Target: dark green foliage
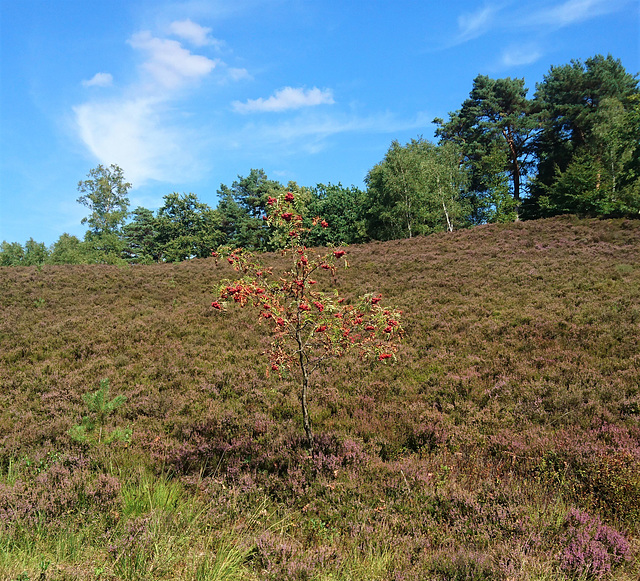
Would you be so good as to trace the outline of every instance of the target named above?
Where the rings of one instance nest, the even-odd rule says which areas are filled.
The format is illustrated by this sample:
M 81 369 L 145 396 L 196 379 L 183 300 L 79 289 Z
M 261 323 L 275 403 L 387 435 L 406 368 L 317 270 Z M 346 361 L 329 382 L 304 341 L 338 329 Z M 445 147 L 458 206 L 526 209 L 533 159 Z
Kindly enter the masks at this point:
M 247 177 L 238 176 L 238 180 L 234 181 L 231 187 L 221 184 L 218 194 L 220 201 L 217 207 L 220 217 L 220 230 L 225 234 L 224 243 L 237 247 L 241 247 L 253 250 L 262 250 L 273 249 L 270 243 L 268 230 L 263 219 L 266 213 L 266 205 L 269 196 L 275 197 L 285 189 L 279 182 L 268 179 L 266 173 L 262 170 L 252 169 Z
M 160 259 L 167 262 L 177 262 L 193 258 L 202 258 L 210 256 L 212 250 L 219 246 L 223 240 L 219 227 L 220 221 L 219 214 L 207 205 L 199 201 L 195 194 L 181 194 L 173 193 L 164 197 L 164 204 L 158 211 L 156 219 L 152 223 L 157 233 L 155 237 L 154 246 L 151 251 L 155 250 Z M 143 217 L 147 222 L 148 228 L 149 215 Z
M 638 100 L 640 94 L 637 78 L 626 72 L 620 61 L 608 56 L 598 55 L 583 62 L 574 60 L 570 64 L 552 68 L 537 88 L 534 101 L 541 112 L 542 126 L 536 140 L 536 150 L 538 158 L 538 173 L 532 185 L 532 198 L 528 204 L 527 214 L 531 216 L 544 216 L 569 212 L 586 215 L 625 216 L 637 216 L 640 206 L 638 185 L 640 146 L 640 130 Z
M 366 228 L 366 209 L 368 201 L 367 193 L 351 185 L 350 189 L 339 184 L 318 184 L 313 190 L 308 205 L 307 217 L 308 221 L 319 215 L 330 225 L 326 229 L 310 232 L 309 245 L 321 246 L 362 243 L 369 239 Z
M 136 264 L 147 264 L 152 262 L 156 262 L 160 259 L 161 251 L 159 239 L 158 220 L 154 215 L 152 211 L 142 207 L 138 207 L 132 213 L 132 221 L 127 224 L 123 227 L 124 248 L 123 255 L 128 262 Z
M 478 206 L 476 212 L 477 218 L 484 219 L 483 212 L 490 212 L 486 217 L 491 221 L 504 221 L 503 217 L 513 212 L 511 206 L 505 210 L 495 197 L 503 195 L 495 178 L 503 173 L 509 176 L 511 186 L 510 193 L 517 207 L 523 196 L 524 179 L 532 165 L 532 143 L 538 124 L 538 117 L 531 102 L 527 97 L 527 90 L 524 85 L 524 79 L 493 79 L 480 74 L 474 80 L 469 97 L 458 111 L 449 114 L 449 119 L 446 123 L 440 119 L 434 120 L 439 126 L 436 132 L 442 143 L 450 142 L 457 144 L 461 151 L 463 162 L 470 172 L 470 189 L 476 193 Z

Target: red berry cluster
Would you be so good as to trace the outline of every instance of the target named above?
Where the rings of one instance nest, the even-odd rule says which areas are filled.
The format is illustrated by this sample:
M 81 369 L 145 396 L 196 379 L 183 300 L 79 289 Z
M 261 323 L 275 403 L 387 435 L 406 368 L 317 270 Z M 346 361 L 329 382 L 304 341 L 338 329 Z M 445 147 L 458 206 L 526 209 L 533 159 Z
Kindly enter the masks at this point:
M 311 277 L 315 271 L 329 271 L 335 275 L 336 269 L 335 262 L 348 254 L 343 248 L 331 250 L 323 255 L 307 248 L 303 242 L 306 231 L 296 197 L 291 191 L 277 197 L 267 197 L 267 223 L 289 239 L 288 245 L 283 252 L 293 252 L 293 268 L 282 277 L 272 278 L 269 284 L 259 282 L 272 275 L 271 271 L 262 267 L 252 255 L 240 249 L 228 253 L 227 260 L 237 272 L 244 273 L 241 280 L 223 284 L 219 290 L 219 300 L 230 299 L 244 307 L 249 303 L 260 307 L 259 319 L 272 324 L 272 343 L 268 352 L 271 371 L 295 370 L 300 364 L 300 344 L 304 352 L 306 361 L 314 365 L 330 357 L 340 356 L 350 348 L 357 348 L 363 357 L 370 356 L 382 361 L 392 358 L 397 349 L 397 340 L 404 334 L 399 321 L 399 312 L 381 309 L 381 295 L 367 295 L 352 304 L 343 297 L 333 297 L 315 289 L 316 280 Z M 329 227 L 326 221 L 316 216 L 312 221 L 312 227 Z M 214 300 L 212 307 L 221 311 L 225 303 Z

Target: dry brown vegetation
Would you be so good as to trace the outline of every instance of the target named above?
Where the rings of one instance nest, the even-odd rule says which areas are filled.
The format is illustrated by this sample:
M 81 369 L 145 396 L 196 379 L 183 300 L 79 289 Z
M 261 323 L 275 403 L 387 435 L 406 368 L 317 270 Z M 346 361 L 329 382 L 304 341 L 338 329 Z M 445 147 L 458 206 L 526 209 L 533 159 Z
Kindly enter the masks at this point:
M 240 309 L 219 317 L 210 307 L 213 288 L 231 272 L 209 260 L 120 268 L 107 265 L 0 268 L 0 569 L 9 579 L 251 579 L 494 579 L 637 578 L 640 531 L 640 221 L 562 218 L 484 227 L 421 238 L 348 247 L 350 269 L 337 274 L 337 284 L 346 296 L 379 291 L 402 311 L 407 335 L 395 365 L 371 365 L 346 357 L 315 376 L 309 404 L 320 451 L 311 457 L 305 449 L 295 384 L 265 375 L 266 330 Z M 95 391 L 108 378 L 111 396 L 126 395 L 127 401 L 102 421 L 105 435 L 117 427 L 132 429 L 131 440 L 74 439 L 69 431 L 89 415 L 85 394 Z M 264 258 L 277 269 L 285 264 L 275 255 Z

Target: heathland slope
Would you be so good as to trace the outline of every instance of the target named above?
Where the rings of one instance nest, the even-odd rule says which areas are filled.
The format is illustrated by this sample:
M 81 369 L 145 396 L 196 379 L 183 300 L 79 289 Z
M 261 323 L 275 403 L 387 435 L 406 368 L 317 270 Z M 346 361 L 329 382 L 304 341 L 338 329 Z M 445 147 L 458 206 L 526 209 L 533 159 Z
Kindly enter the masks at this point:
M 219 316 L 210 307 L 214 285 L 233 273 L 211 259 L 124 268 L 97 265 L 0 268 L 0 570 L 7 578 L 110 579 L 561 579 L 579 576 L 637 579 L 640 525 L 640 221 L 562 218 L 483 227 L 427 237 L 348 247 L 349 269 L 337 273 L 337 285 L 346 297 L 376 291 L 402 310 L 407 334 L 394 365 L 361 363 L 355 358 L 340 359 L 314 378 L 309 405 L 320 451 L 313 457 L 305 450 L 295 384 L 265 374 L 266 327 L 240 308 Z M 109 410 L 87 396 L 108 379 L 111 396 L 126 395 Z M 277 269 L 285 263 L 274 254 L 264 258 Z

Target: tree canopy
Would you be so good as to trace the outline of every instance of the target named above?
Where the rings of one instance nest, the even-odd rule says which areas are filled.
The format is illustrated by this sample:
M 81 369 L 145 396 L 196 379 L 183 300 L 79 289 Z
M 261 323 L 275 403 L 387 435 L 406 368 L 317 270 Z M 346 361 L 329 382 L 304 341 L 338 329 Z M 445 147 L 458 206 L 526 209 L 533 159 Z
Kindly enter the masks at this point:
M 527 97 L 524 79 L 492 79 L 482 74 L 474 79 L 469 98 L 465 100 L 460 109 L 450 114 L 446 123 L 441 119 L 434 120 L 438 127 L 436 134 L 441 143 L 453 142 L 460 147 L 462 163 L 468 168 L 471 178 L 470 187 L 476 194 L 481 211 L 491 206 L 496 213 L 495 198 L 502 182 L 494 177 L 505 172 L 510 181 L 510 193 L 514 201 L 510 208 L 519 205 L 523 195 L 523 180 L 531 168 L 532 143 L 538 124 L 538 117 L 531 101 Z
M 394 141 L 382 161 L 369 171 L 365 179 L 368 189 L 368 230 L 371 238 L 383 240 L 421 235 L 436 231 L 448 230 L 467 225 L 467 210 L 464 197 L 466 178 L 465 169 L 459 163 L 460 153 L 455 144 L 449 143 L 439 146 L 420 138 L 414 139 L 403 147 L 398 141 Z
M 549 216 L 559 213 L 578 213 L 588 215 L 600 215 L 637 216 L 640 209 L 639 172 L 640 126 L 639 91 L 637 78 L 626 72 L 621 62 L 610 56 L 598 55 L 583 62 L 578 60 L 552 69 L 537 86 L 534 99 L 541 114 L 541 129 L 535 139 L 535 151 L 537 159 L 537 173 L 532 182 L 531 195 L 527 209 L 529 217 Z

